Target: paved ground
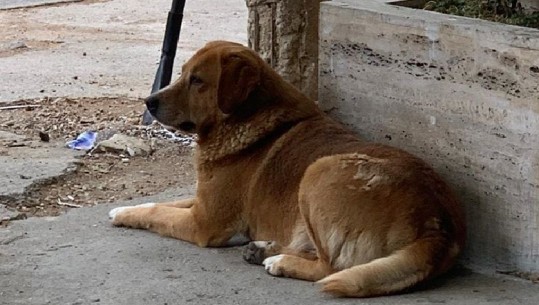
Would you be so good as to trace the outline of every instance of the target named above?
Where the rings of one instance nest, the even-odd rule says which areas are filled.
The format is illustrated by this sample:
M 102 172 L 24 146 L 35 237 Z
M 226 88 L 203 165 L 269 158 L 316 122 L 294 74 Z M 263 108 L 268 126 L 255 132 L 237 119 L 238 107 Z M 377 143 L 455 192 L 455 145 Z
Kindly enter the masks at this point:
M 159 237 L 148 232 L 110 227 L 106 214 L 113 206 L 165 200 L 189 191 L 174 190 L 152 198 L 141 198 L 128 202 L 77 209 L 57 218 L 35 218 L 13 222 L 6 228 L 0 228 L 0 305 L 33 304 L 329 304 L 414 304 L 423 303 L 468 304 L 539 304 L 539 286 L 510 277 L 486 276 L 464 270 L 436 282 L 426 289 L 405 295 L 364 300 L 336 300 L 323 295 L 310 283 L 267 276 L 262 268 L 248 265 L 242 261 L 239 248 L 200 249 L 180 241 Z M 92 0 L 46 7 L 0 11 L 0 102 L 48 96 L 121 96 L 143 97 L 148 93 L 157 62 L 169 0 Z M 208 39 L 229 39 L 243 42 L 246 38 L 246 8 L 243 0 L 187 0 L 185 24 L 182 31 L 178 61 L 182 61 Z M 0 163 L 0 175 L 4 180 L 8 173 L 5 169 L 17 163 L 15 156 L 0 152 L 5 160 Z M 50 152 L 52 159 L 70 160 L 71 156 L 60 157 Z M 7 181 L 8 186 L 0 185 L 1 191 L 14 186 Z M 21 170 L 30 163 L 19 162 Z
M 536 285 L 506 277 L 489 277 L 464 271 L 438 281 L 424 290 L 404 295 L 363 300 L 337 300 L 321 294 L 313 284 L 296 280 L 270 277 L 261 267 L 249 265 L 241 259 L 241 248 L 202 249 L 180 241 L 160 237 L 146 231 L 113 228 L 108 221 L 106 211 L 119 204 L 78 209 L 56 218 L 34 218 L 17 222 L 0 232 L 0 304 L 7 305 L 56 304 L 145 304 L 351 304 L 430 304 L 434 303 L 455 304 L 539 304 L 539 293 Z M 188 194 L 186 190 L 175 190 L 152 198 L 138 199 L 121 205 L 163 200 L 177 194 Z
M 172 0 L 86 0 L 80 2 L 44 7 L 14 10 L 0 10 L 0 87 L 0 103 L 19 99 L 49 96 L 91 97 L 104 96 L 119 96 L 144 97 L 149 93 L 157 65 L 168 11 Z M 209 40 L 222 39 L 246 43 L 247 11 L 244 0 L 196 0 L 186 2 L 185 15 L 177 55 L 177 63 L 181 63 Z
M 0 9 L 10 9 L 26 7 L 40 6 L 43 5 L 59 3 L 73 2 L 84 1 L 82 0 L 3 0 L 0 4 Z

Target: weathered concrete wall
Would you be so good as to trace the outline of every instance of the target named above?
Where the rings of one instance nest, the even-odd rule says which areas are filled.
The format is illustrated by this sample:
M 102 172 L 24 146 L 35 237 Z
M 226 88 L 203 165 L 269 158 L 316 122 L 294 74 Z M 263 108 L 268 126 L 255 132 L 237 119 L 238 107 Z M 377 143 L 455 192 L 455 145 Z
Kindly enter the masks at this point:
M 318 78 L 318 21 L 320 0 L 245 0 L 249 10 L 248 28 L 249 46 L 259 53 L 282 76 L 312 99 L 317 100 Z
M 379 0 L 343 0 L 322 3 L 320 33 L 320 105 L 332 115 L 353 128 L 366 138 L 406 149 L 430 162 L 453 186 L 466 208 L 469 228 L 469 239 L 464 258 L 469 264 L 506 270 L 539 271 L 539 30 L 516 27 L 388 5 Z

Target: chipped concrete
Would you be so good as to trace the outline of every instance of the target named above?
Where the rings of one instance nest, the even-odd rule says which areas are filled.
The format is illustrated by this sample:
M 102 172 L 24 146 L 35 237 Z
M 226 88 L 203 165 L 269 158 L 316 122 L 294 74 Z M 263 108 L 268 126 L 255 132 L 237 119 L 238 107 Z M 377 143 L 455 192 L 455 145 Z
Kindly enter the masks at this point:
M 539 271 L 539 30 L 504 25 L 490 22 L 389 5 L 381 0 L 349 1 L 322 2 L 321 13 L 320 105 L 332 115 L 351 127 L 368 139 L 404 148 L 426 159 L 452 184 L 465 206 L 467 212 L 469 231 L 465 259 L 469 264 L 505 270 Z
M 4 200 L 2 199 L 17 197 L 24 193 L 27 188 L 33 184 L 43 182 L 71 171 L 76 168 L 77 157 L 84 153 L 67 149 L 57 145 L 24 139 L 25 137 L 4 131 L 0 131 L 0 205 Z

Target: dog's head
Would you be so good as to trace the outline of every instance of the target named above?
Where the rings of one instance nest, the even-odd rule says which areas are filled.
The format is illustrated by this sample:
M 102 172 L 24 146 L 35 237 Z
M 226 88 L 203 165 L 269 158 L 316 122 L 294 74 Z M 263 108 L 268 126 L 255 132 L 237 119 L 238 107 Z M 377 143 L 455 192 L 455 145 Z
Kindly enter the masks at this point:
M 188 132 L 200 132 L 213 126 L 232 114 L 246 102 L 251 94 L 260 85 L 262 61 L 255 52 L 237 43 L 221 41 L 209 43 L 183 65 L 181 77 L 172 84 L 147 98 L 146 103 L 149 112 L 160 122 L 165 125 Z

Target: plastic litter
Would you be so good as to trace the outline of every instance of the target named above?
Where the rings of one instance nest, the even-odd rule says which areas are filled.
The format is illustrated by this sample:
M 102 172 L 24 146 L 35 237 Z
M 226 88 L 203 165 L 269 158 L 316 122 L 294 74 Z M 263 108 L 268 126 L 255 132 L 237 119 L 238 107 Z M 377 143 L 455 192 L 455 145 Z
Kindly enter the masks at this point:
M 77 136 L 78 137 L 74 140 L 66 142 L 66 146 L 72 149 L 77 150 L 89 150 L 93 148 L 97 137 L 97 132 L 93 131 L 86 131 Z

